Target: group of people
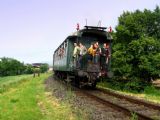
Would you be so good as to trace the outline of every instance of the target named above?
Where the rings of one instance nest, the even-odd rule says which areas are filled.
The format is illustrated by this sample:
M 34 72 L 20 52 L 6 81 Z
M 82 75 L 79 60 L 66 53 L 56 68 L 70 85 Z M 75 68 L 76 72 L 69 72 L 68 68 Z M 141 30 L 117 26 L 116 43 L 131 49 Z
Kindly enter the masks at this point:
M 110 55 L 109 50 L 109 44 L 105 43 L 104 43 L 102 48 L 100 47 L 98 42 L 94 42 L 96 43 L 91 44 L 89 48 L 88 49 L 81 43 L 79 43 L 79 45 L 76 43 L 74 43 L 74 49 L 73 54 L 74 60 L 74 64 L 78 64 L 79 67 L 81 67 L 82 61 L 83 56 L 86 54 L 89 56 L 87 57 L 89 62 L 96 63 L 94 64 L 100 63 L 100 64 L 102 68 L 102 69 L 106 69 L 104 67 L 107 63 L 108 65 Z
M 85 54 L 87 54 L 87 48 L 81 43 L 79 43 L 79 45 L 76 43 L 74 43 L 74 49 L 73 54 L 74 62 L 74 66 L 76 66 L 76 65 L 81 68 L 82 66 L 82 59 Z

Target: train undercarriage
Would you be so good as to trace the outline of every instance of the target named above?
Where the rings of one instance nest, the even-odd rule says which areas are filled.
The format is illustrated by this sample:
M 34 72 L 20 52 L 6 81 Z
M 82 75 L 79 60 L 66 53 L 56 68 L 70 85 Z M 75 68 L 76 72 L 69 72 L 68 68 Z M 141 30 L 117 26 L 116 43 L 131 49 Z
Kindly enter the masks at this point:
M 89 86 L 93 88 L 95 88 L 97 83 L 99 80 L 98 73 L 92 72 L 88 73 L 90 72 L 85 72 L 81 70 L 72 72 L 60 71 L 56 71 L 54 72 L 55 76 L 62 80 L 67 81 L 65 82 L 70 83 L 80 88 L 82 88 L 84 86 Z

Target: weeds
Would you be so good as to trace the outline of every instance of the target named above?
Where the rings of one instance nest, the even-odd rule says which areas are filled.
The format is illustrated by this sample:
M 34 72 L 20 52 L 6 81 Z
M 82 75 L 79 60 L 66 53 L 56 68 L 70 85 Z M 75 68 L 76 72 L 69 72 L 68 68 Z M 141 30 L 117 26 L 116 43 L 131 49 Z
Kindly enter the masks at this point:
M 11 88 L 16 86 L 22 83 L 23 82 L 27 81 L 27 79 L 25 78 L 21 78 L 23 79 L 18 79 L 18 80 L 6 83 L 1 84 L 0 87 L 0 93 L 1 93 L 5 92 Z
M 155 87 L 150 85 L 151 86 L 147 86 L 143 88 L 145 90 L 141 91 L 140 91 L 136 89 L 132 90 L 134 89 L 130 89 L 127 87 L 129 89 L 123 89 L 126 88 L 125 86 L 121 87 L 123 85 L 119 83 L 120 84 L 116 84 L 116 81 L 114 85 L 109 82 L 105 81 L 106 82 L 102 82 L 98 83 L 97 87 L 98 86 L 106 88 L 109 88 L 120 92 L 124 94 L 127 94 L 132 95 L 136 97 L 140 97 L 144 99 L 158 103 L 160 103 L 160 90 L 156 89 Z
M 131 120 L 138 120 L 138 117 L 136 113 L 134 112 L 132 112 L 131 115 Z

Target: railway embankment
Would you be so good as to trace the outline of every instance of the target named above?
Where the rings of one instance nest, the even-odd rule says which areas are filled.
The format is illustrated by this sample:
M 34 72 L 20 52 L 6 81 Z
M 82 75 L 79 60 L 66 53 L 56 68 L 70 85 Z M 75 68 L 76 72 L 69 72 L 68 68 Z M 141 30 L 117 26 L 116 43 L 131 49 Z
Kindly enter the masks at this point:
M 110 83 L 104 82 L 99 83 L 97 86 L 97 87 L 106 89 L 114 92 L 120 94 L 128 96 L 130 96 L 143 100 L 150 102 L 156 103 L 160 104 L 160 89 L 158 89 L 156 88 L 160 85 L 159 81 L 157 81 L 151 86 L 149 86 L 144 89 L 144 91 L 140 92 L 135 91 L 123 90 L 118 89 L 115 87 L 110 85 Z
M 88 120 L 130 120 L 130 117 L 127 116 L 122 112 L 111 107 L 112 106 L 105 105 L 102 103 L 101 103 L 95 99 L 92 98 L 85 94 L 83 91 L 85 88 L 82 90 L 74 87 L 69 84 L 68 85 L 62 81 L 54 79 L 55 78 L 50 78 L 45 81 L 46 90 L 52 91 L 52 95 L 54 96 L 63 103 L 64 101 L 66 102 L 67 100 L 70 105 L 71 105 L 72 109 L 77 116 L 79 116 L 78 120 L 79 119 Z M 86 90 L 89 91 L 91 90 L 92 92 L 92 89 L 90 89 L 86 88 Z
M 46 80 L 45 85 L 47 90 L 52 91 L 52 95 L 54 96 L 62 102 L 67 100 L 75 114 L 85 117 L 83 119 L 105 120 L 116 120 L 114 119 L 121 120 L 127 120 L 135 118 L 146 119 L 151 119 L 151 120 L 160 116 L 160 112 L 159 110 L 160 104 L 157 104 L 149 102 L 145 98 L 141 98 L 137 100 L 137 95 L 136 97 L 130 93 L 119 92 L 110 89 L 110 91 L 116 94 L 116 95 L 107 94 L 101 91 L 101 92 L 97 89 L 94 90 L 89 88 L 84 88 L 78 89 L 73 87 L 69 84 L 67 84 L 63 81 L 54 78 L 50 78 Z M 126 96 L 126 98 L 120 97 L 117 98 L 117 94 L 121 94 L 122 96 Z M 148 116 L 145 116 L 147 112 Z M 130 98 L 129 100 L 127 99 Z

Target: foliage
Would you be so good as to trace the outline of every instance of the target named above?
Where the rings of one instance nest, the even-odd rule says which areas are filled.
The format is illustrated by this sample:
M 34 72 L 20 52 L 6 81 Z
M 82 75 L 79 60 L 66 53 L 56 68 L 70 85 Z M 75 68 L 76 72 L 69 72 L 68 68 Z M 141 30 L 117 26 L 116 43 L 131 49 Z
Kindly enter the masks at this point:
M 25 73 L 28 74 L 32 74 L 33 72 L 33 66 L 31 64 L 27 64 L 25 67 Z
M 160 10 L 158 5 L 154 11 L 147 10 L 141 11 L 137 10 L 134 12 L 124 12 L 119 18 L 119 22 L 116 28 L 116 32 L 114 35 L 113 47 L 112 58 L 112 67 L 114 72 L 115 78 L 114 76 L 115 81 L 117 78 L 128 83 L 126 84 L 128 88 L 132 87 L 134 88 L 138 86 L 139 86 L 139 88 L 143 87 L 144 84 L 149 83 L 153 78 L 153 80 L 157 78 L 159 76 L 160 72 Z M 135 81 L 139 83 L 135 84 Z
M 145 94 L 149 94 L 148 95 L 153 97 L 154 95 L 154 97 L 159 96 L 160 98 L 160 91 L 155 88 L 156 87 L 151 86 L 147 86 L 144 91 Z
M 25 64 L 23 63 L 22 63 L 19 61 L 15 59 L 11 58 L 3 57 L 4 58 L 0 58 L 0 77 L 3 76 L 10 76 L 24 74 L 32 74 L 34 71 L 34 67 L 30 64 L 23 65 Z M 47 71 L 49 67 L 49 65 L 45 63 L 40 66 L 40 71 L 43 73 Z
M 35 72 L 39 72 L 43 73 L 47 71 L 48 71 L 49 67 L 50 66 L 46 63 L 43 64 L 42 65 L 41 63 L 40 68 L 33 67 L 31 64 L 27 64 L 26 66 L 25 73 L 30 74 L 34 73 Z
M 24 73 L 24 68 L 25 70 L 24 63 L 22 63 L 17 60 L 16 59 L 3 57 L 3 58 L 0 59 L 0 76 L 4 76 L 15 75 L 19 75 L 23 73 Z
M 46 62 L 44 65 L 43 63 L 40 67 L 41 72 L 43 73 L 47 71 L 48 71 L 49 67 L 49 66 Z

